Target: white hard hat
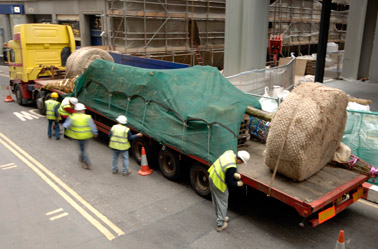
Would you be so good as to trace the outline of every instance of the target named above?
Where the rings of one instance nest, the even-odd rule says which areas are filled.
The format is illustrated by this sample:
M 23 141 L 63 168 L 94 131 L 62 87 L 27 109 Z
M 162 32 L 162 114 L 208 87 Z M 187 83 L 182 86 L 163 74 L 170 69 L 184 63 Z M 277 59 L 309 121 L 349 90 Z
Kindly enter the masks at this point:
M 76 104 L 74 109 L 77 111 L 81 111 L 86 109 L 85 105 L 81 103 L 78 103 Z
M 244 163 L 248 163 L 246 162 L 249 161 L 250 157 L 250 154 L 246 151 L 242 150 L 244 151 L 240 151 L 237 153 L 237 157 L 241 159 Z
M 116 121 L 122 124 L 126 124 L 127 122 L 127 117 L 123 115 L 119 115 L 121 116 L 118 116 L 116 120 L 118 120 Z
M 69 101 L 72 105 L 76 105 L 78 103 L 78 99 L 74 97 L 71 97 L 69 100 Z

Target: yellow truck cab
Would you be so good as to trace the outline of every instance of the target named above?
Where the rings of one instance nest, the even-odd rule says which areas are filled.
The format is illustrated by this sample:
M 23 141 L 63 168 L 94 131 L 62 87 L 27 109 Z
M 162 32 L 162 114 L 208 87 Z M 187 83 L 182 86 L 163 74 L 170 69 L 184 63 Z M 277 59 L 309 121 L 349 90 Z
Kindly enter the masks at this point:
M 44 78 L 56 79 L 57 78 L 63 78 L 65 74 L 65 67 L 68 56 L 75 50 L 75 41 L 71 27 L 63 25 L 51 24 L 21 24 L 14 27 L 13 40 L 8 41 L 8 62 L 10 78 L 10 84 L 19 104 L 22 105 L 33 102 L 37 98 L 38 88 L 35 84 L 34 80 Z

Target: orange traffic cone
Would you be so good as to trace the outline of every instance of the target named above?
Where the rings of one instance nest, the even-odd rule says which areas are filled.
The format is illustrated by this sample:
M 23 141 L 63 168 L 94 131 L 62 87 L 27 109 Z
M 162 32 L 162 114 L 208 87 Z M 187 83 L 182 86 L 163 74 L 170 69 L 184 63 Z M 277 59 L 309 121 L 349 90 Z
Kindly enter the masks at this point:
M 6 89 L 8 92 L 8 94 L 5 100 L 3 101 L 8 102 L 13 102 L 14 100 L 11 96 L 10 90 L 8 84 L 6 88 Z
M 345 245 L 344 232 L 343 230 L 340 230 L 338 240 L 336 244 L 335 249 L 345 249 Z
M 145 149 L 146 148 L 142 147 L 141 152 L 141 168 L 138 172 L 138 174 L 143 176 L 152 174 L 153 170 L 149 168 L 146 156 Z

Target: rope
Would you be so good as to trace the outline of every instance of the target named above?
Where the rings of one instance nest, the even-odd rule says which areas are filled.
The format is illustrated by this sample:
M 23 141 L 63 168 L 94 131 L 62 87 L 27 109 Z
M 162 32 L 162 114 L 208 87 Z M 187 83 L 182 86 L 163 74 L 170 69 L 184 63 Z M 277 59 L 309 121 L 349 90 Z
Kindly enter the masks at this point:
M 208 162 L 210 162 L 210 142 L 211 130 L 211 126 L 209 125 L 207 125 L 209 131 L 208 134 Z
M 348 161 L 349 168 L 351 168 L 357 163 L 358 157 L 352 154 L 351 153 L 351 157 L 352 159 Z
M 181 147 L 181 151 L 183 151 L 184 142 L 186 127 L 187 127 L 187 123 L 185 122 L 183 122 L 183 128 L 182 135 L 183 133 L 182 138 Z
M 145 108 L 143 116 L 142 125 L 143 127 L 144 123 L 146 114 L 147 107 L 150 102 L 148 101 L 146 102 L 145 103 Z
M 293 121 L 296 114 L 299 108 L 298 109 L 298 105 L 296 109 L 295 109 L 289 124 L 286 129 L 284 137 L 284 140 L 281 146 L 278 158 L 277 159 L 273 174 L 270 183 L 268 193 L 267 195 L 270 196 L 271 192 L 271 187 L 272 189 L 273 182 L 275 178 L 279 163 L 282 153 L 284 146 L 286 142 L 288 133 Z
M 108 110 L 110 110 L 111 101 L 112 95 L 112 93 L 109 93 L 108 104 Z
M 292 124 L 298 110 L 301 105 L 297 105 L 292 115 L 289 123 L 286 129 L 284 137 L 284 140 L 281 146 L 280 150 L 276 163 L 272 177 L 270 183 L 267 196 L 270 196 L 271 192 L 272 185 L 275 178 L 279 163 L 282 153 L 284 146 L 286 142 L 289 130 Z M 316 87 L 311 91 L 307 94 L 309 95 L 319 87 Z
M 127 117 L 129 105 L 129 103 L 131 100 L 131 98 L 129 97 L 127 97 L 127 105 L 125 115 Z

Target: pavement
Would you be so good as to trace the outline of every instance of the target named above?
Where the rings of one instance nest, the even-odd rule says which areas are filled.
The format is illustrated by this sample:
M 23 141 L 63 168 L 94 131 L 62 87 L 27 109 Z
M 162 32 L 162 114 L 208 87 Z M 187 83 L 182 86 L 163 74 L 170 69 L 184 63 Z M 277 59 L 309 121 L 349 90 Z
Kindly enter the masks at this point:
M 357 98 L 372 100 L 372 103 L 368 106 L 370 106 L 370 111 L 374 112 L 378 112 L 378 83 L 365 81 L 346 79 L 348 80 L 324 80 L 324 84 L 328 86 L 333 87 L 340 89 L 344 91 L 351 96 Z M 378 178 L 376 183 L 366 185 L 369 187 L 368 197 L 368 201 L 375 202 L 373 203 L 378 203 Z

